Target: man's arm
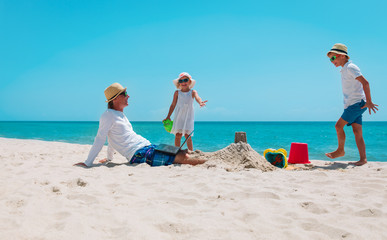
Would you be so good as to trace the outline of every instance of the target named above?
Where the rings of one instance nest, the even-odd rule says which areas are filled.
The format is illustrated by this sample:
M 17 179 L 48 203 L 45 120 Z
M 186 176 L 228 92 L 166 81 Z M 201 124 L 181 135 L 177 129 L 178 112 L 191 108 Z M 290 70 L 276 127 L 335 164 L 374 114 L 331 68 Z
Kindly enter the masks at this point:
M 86 166 L 88 167 L 92 166 L 93 162 L 101 150 L 106 141 L 107 136 L 110 129 L 113 123 L 113 119 L 111 115 L 103 115 L 100 120 L 98 132 L 96 137 L 95 138 L 93 145 L 90 150 L 87 160 L 83 163 L 78 163 L 74 165 L 82 166 Z
M 113 160 L 115 151 L 113 147 L 112 147 L 110 143 L 108 143 L 107 154 L 107 158 L 105 158 L 99 161 L 100 163 L 104 163 L 109 162 Z
M 378 112 L 377 104 L 372 103 L 371 95 L 370 90 L 369 82 L 362 76 L 358 76 L 360 77 L 356 77 L 356 81 L 357 80 L 362 84 L 363 88 L 366 98 L 366 103 L 362 108 L 362 109 L 367 107 L 369 111 L 369 114 L 371 114 L 371 109 L 375 114 L 377 110 Z
M 114 157 L 115 149 L 111 146 L 112 145 L 108 143 L 107 154 L 107 159 L 108 161 L 112 161 Z

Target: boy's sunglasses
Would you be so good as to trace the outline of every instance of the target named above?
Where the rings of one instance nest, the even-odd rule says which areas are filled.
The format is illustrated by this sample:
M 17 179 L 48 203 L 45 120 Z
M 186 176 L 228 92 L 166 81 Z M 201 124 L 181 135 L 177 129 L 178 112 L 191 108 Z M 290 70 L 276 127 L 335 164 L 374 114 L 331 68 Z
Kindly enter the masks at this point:
M 187 82 L 190 80 L 187 78 L 183 79 L 179 79 L 179 81 L 178 82 L 180 83 Z
M 331 57 L 330 60 L 332 62 L 337 59 L 337 56 L 335 55 Z

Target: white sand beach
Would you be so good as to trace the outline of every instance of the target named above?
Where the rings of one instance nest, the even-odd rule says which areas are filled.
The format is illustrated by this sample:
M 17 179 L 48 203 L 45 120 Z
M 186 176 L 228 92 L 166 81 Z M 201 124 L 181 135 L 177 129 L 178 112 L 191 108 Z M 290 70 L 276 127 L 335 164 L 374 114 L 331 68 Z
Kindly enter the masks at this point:
M 210 160 L 206 164 L 198 166 L 175 165 L 152 168 L 146 164 L 128 165 L 123 157 L 116 155 L 115 164 L 101 165 L 90 168 L 74 167 L 75 162 L 85 161 L 91 146 L 65 143 L 0 138 L 0 159 L 2 166 L 0 173 L 0 239 L 29 239 L 33 240 L 72 239 L 244 239 L 373 239 L 387 239 L 387 163 L 372 162 L 360 167 L 354 167 L 344 162 L 335 162 L 311 160 L 312 164 L 291 166 L 293 170 L 274 169 L 262 163 L 258 154 L 246 146 L 235 146 L 228 152 L 200 154 Z M 97 159 L 106 157 L 105 148 Z

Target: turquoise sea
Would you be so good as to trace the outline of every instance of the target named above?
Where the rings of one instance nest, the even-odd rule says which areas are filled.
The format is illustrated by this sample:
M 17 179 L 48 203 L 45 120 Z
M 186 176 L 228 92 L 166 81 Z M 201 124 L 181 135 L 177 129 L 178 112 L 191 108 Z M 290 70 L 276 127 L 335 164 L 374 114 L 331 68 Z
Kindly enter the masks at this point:
M 240 131 L 246 132 L 248 143 L 261 155 L 266 148 L 285 148 L 288 152 L 292 142 L 302 142 L 308 144 L 309 154 L 310 159 L 330 160 L 323 153 L 335 150 L 337 146 L 337 140 L 334 126 L 336 122 L 195 122 L 195 131 L 193 139 L 194 147 L 203 151 L 216 151 L 225 147 L 234 141 L 235 132 Z M 0 121 L 0 137 L 8 138 L 33 139 L 83 144 L 93 144 L 94 138 L 98 129 L 98 122 L 12 122 Z M 382 161 L 387 162 L 387 122 L 363 122 L 363 133 L 367 149 L 367 157 L 369 161 Z M 174 144 L 174 136 L 165 131 L 161 122 L 131 122 L 135 131 L 155 144 L 160 143 Z M 358 160 L 358 153 L 351 127 L 346 127 L 345 130 L 347 135 L 346 148 L 346 156 L 336 160 Z

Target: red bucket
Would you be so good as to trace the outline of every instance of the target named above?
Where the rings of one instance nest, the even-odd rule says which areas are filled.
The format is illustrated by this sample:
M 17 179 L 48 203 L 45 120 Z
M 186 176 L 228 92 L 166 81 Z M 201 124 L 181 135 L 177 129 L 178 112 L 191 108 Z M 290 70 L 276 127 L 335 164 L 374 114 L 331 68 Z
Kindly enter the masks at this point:
M 290 153 L 289 154 L 288 163 L 295 164 L 306 164 L 310 163 L 308 155 L 308 145 L 305 143 L 291 143 Z

